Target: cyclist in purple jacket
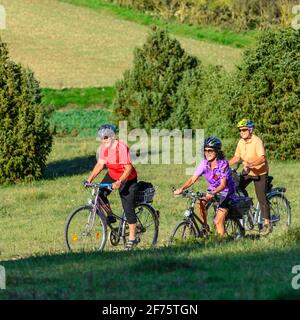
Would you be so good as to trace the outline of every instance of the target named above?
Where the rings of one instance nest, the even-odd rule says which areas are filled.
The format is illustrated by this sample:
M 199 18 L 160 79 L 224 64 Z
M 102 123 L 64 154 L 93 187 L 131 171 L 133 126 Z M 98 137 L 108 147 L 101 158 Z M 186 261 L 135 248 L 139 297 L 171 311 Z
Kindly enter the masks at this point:
M 174 194 L 179 194 L 194 184 L 200 176 L 204 175 L 209 185 L 205 199 L 199 201 L 199 215 L 202 223 L 209 231 L 209 227 L 207 224 L 207 213 L 205 207 L 208 201 L 211 201 L 215 194 L 220 194 L 220 200 L 218 204 L 214 221 L 218 234 L 222 237 L 224 236 L 225 232 L 224 224 L 226 216 L 228 212 L 228 203 L 230 199 L 234 199 L 234 189 L 235 191 L 234 183 L 228 163 L 224 158 L 223 152 L 221 151 L 222 145 L 221 141 L 215 137 L 208 137 L 204 142 L 204 158 L 196 169 L 194 173 L 182 186 L 182 187 L 175 190 Z

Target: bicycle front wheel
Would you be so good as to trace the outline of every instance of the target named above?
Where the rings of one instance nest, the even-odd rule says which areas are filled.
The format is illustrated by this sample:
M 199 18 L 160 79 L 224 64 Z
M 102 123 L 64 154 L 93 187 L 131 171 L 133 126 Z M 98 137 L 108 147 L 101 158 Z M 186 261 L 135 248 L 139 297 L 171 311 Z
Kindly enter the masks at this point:
M 272 225 L 278 229 L 284 229 L 285 227 L 289 227 L 291 224 L 291 210 L 289 202 L 285 196 L 283 194 L 279 193 L 275 193 L 268 198 L 268 200 L 270 207 L 270 215 L 271 217 Z
M 105 245 L 107 238 L 107 233 L 106 220 L 102 213 L 96 212 L 93 206 L 86 205 L 78 208 L 72 212 L 70 216 L 67 221 L 65 229 L 65 244 L 68 250 L 74 252 L 82 252 L 99 251 L 103 249 Z
M 148 248 L 156 245 L 158 237 L 159 223 L 158 217 L 155 210 L 147 204 L 140 204 L 136 206 L 135 211 L 137 217 L 136 230 L 136 238 L 140 240 L 139 247 Z
M 170 244 L 176 244 L 187 241 L 191 241 L 195 240 L 196 236 L 196 230 L 192 222 L 190 221 L 180 221 L 182 222 L 178 223 L 174 230 L 170 239 Z

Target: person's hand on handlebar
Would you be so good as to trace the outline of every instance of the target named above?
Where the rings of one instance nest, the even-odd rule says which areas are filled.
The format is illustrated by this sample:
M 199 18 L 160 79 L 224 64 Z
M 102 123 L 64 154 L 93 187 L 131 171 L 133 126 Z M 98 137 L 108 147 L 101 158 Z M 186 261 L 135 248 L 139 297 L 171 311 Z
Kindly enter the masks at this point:
M 246 169 L 251 167 L 251 164 L 248 162 L 247 161 L 243 161 L 242 166 L 243 164 L 243 169 L 246 170 Z
M 179 189 L 174 190 L 174 195 L 180 195 L 183 191 L 183 189 L 181 188 L 177 188 Z
M 86 179 L 83 183 L 84 187 L 87 188 L 91 183 L 87 180 Z
M 205 196 L 208 201 L 213 199 L 214 198 L 214 194 L 210 193 L 212 192 L 207 192 L 205 195 Z
M 112 188 L 113 190 L 117 190 L 121 187 L 121 183 L 123 183 L 119 180 L 118 180 L 112 184 Z
M 243 161 L 243 164 L 242 175 L 244 175 L 244 176 L 248 174 L 250 170 L 250 166 L 251 166 L 249 162 L 245 161 Z

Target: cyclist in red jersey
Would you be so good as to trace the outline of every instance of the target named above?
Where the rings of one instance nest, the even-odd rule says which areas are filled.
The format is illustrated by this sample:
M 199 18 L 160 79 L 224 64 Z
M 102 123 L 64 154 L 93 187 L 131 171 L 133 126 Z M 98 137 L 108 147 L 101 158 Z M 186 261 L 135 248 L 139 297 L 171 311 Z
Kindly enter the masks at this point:
M 124 142 L 117 139 L 116 136 L 116 128 L 114 125 L 104 124 L 98 130 L 97 136 L 101 139 L 101 143 L 99 159 L 87 180 L 90 184 L 102 170 L 107 166 L 108 172 L 100 183 L 111 183 L 114 190 L 119 190 L 119 192 L 122 204 L 129 227 L 129 238 L 126 244 L 126 249 L 130 249 L 138 243 L 136 239 L 136 224 L 137 220 L 134 208 L 134 196 L 137 180 L 137 173 L 132 163 L 128 146 Z M 101 197 L 106 204 L 109 205 L 107 197 L 111 191 L 105 190 L 100 190 L 101 194 Z M 108 216 L 107 219 L 112 223 L 116 221 L 113 216 Z

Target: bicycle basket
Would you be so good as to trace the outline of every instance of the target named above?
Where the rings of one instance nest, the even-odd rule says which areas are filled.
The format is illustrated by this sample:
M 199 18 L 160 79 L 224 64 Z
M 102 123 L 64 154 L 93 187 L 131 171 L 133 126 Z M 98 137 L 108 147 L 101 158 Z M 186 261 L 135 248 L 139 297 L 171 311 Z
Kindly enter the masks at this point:
M 155 189 L 152 184 L 144 181 L 139 181 L 137 184 L 135 192 L 135 203 L 149 203 L 153 202 L 154 195 L 155 193 Z
M 229 201 L 229 216 L 232 217 L 241 218 L 248 213 L 249 210 L 252 204 L 252 199 L 249 197 L 236 197 L 236 198 Z

